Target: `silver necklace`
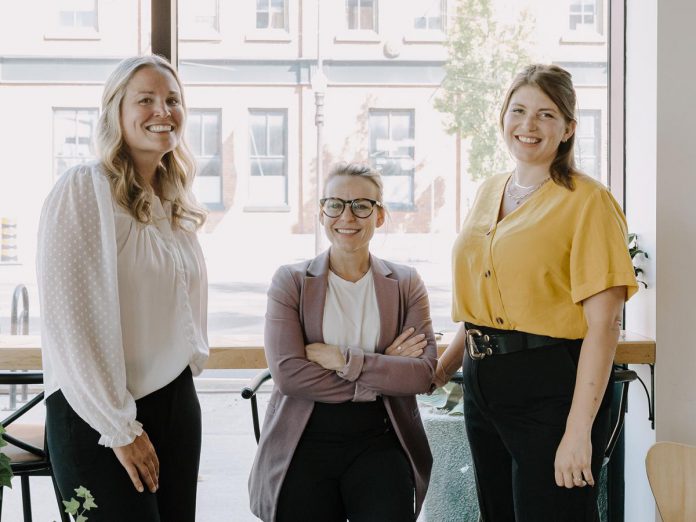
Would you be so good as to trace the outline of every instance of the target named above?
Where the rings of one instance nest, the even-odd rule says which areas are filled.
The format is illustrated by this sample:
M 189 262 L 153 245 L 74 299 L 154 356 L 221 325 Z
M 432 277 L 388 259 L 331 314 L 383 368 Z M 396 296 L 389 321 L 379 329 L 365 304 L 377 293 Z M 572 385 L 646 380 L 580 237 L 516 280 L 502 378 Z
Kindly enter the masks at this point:
M 549 177 L 546 178 L 539 183 L 528 187 L 521 186 L 514 180 L 514 176 L 511 177 L 512 183 L 508 183 L 506 189 L 506 195 L 511 199 L 515 201 L 516 205 L 520 205 L 524 199 L 528 197 L 535 192 L 551 178 Z M 516 195 L 512 193 L 512 187 L 513 183 L 517 187 L 527 191 L 520 194 Z

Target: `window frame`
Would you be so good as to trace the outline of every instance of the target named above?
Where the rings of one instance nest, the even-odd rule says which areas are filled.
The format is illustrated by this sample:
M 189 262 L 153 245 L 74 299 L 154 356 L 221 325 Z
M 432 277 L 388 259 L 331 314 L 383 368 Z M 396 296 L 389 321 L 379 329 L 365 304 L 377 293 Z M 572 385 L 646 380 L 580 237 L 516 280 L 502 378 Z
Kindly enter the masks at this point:
M 373 138 L 371 128 L 371 117 L 374 115 L 386 115 L 388 118 L 388 126 L 387 133 L 389 142 L 392 142 L 392 117 L 396 114 L 407 114 L 410 116 L 409 139 L 413 141 L 411 148 L 413 152 L 411 157 L 392 155 L 387 150 L 387 155 L 381 157 L 397 161 L 407 159 L 413 163 L 413 167 L 408 174 L 400 174 L 399 176 L 409 175 L 409 195 L 410 197 L 408 202 L 390 202 L 385 198 L 385 203 L 390 210 L 412 212 L 417 210 L 415 202 L 415 165 L 416 149 L 415 145 L 416 125 L 416 112 L 414 108 L 381 108 L 377 107 L 368 109 L 368 155 L 371 167 L 379 171 L 385 179 L 395 175 L 383 173 L 377 164 L 377 150 L 373 151 L 372 146 Z
M 213 176 L 203 176 L 200 170 L 197 171 L 196 178 L 208 178 L 217 177 L 219 182 L 219 201 L 215 202 L 207 202 L 199 199 L 199 203 L 203 205 L 208 209 L 212 211 L 225 210 L 224 195 L 223 163 L 222 136 L 222 108 L 201 108 L 197 107 L 188 109 L 187 122 L 187 132 L 189 132 L 191 117 L 199 116 L 201 120 L 200 130 L 201 136 L 202 149 L 204 148 L 203 144 L 205 133 L 203 122 L 203 116 L 208 115 L 214 115 L 216 119 L 217 139 L 217 154 L 211 156 L 203 154 L 196 155 L 189 139 L 187 141 L 192 153 L 199 165 L 198 158 L 204 158 L 209 160 L 217 158 L 219 167 L 217 175 Z
M 374 34 L 379 33 L 379 0 L 355 0 L 357 3 L 357 8 L 358 14 L 356 18 L 358 22 L 358 27 L 352 28 L 350 27 L 348 9 L 349 9 L 348 2 L 351 0 L 344 0 L 345 18 L 345 30 L 350 34 L 360 33 L 369 34 Z M 373 14 L 372 18 L 373 28 L 366 28 L 360 27 L 360 21 L 362 18 L 360 12 L 363 7 L 362 2 L 365 1 L 369 1 L 373 3 Z
M 68 169 L 77 164 L 82 163 L 91 159 L 96 159 L 93 148 L 96 128 L 100 112 L 98 107 L 57 106 L 53 106 L 51 112 L 51 120 L 52 126 L 51 130 L 52 144 L 52 179 L 55 181 Z M 90 156 L 58 156 L 58 152 L 56 146 L 56 116 L 58 112 L 67 112 L 69 111 L 75 112 L 72 119 L 75 129 L 77 129 L 77 117 L 80 112 L 93 112 L 95 116 L 92 134 L 89 138 L 89 147 L 92 153 Z M 69 166 L 58 171 L 57 167 L 58 161 L 63 158 L 69 158 L 79 160 L 75 162 L 68 161 Z M 79 138 L 79 134 L 73 133 L 72 136 Z
M 63 5 L 67 0 L 60 0 L 51 5 L 55 9 L 54 14 L 55 16 L 50 24 L 49 28 L 44 35 L 44 40 L 101 40 L 101 35 L 100 30 L 101 26 L 100 19 L 100 0 L 90 0 L 94 6 L 94 27 L 83 27 L 74 25 L 70 26 L 64 26 L 60 23 L 61 13 L 68 12 L 72 12 L 74 20 L 79 12 L 84 12 L 75 9 L 69 10 L 62 9 Z
M 244 208 L 244 211 L 249 212 L 261 211 L 266 212 L 282 212 L 289 211 L 290 207 L 289 198 L 289 154 L 288 141 L 289 135 L 288 108 L 268 107 L 250 107 L 248 110 L 248 131 L 249 135 L 248 164 L 248 168 L 247 179 L 248 183 L 247 198 L 247 204 Z M 274 114 L 283 116 L 283 150 L 284 154 L 282 156 L 267 154 L 253 154 L 252 145 L 253 141 L 252 120 L 252 116 L 261 115 L 265 116 L 265 130 L 267 147 L 268 149 L 270 127 L 268 121 L 269 116 Z M 256 201 L 249 203 L 252 198 L 252 186 L 256 177 L 282 177 L 284 180 L 284 202 L 260 203 Z M 283 161 L 283 172 L 282 176 L 260 176 L 252 174 L 254 160 L 267 159 L 278 159 L 282 157 Z
M 204 29 L 200 31 L 190 30 L 186 31 L 182 30 L 179 38 L 183 41 L 217 41 L 221 40 L 220 23 L 220 0 L 212 0 L 214 3 L 214 27 Z M 197 0 L 187 0 L 193 4 L 197 3 Z
M 271 27 L 272 15 L 271 0 L 265 0 L 267 8 L 264 12 L 266 12 L 268 16 L 268 22 L 266 27 L 258 27 L 258 18 L 260 11 L 258 8 L 258 0 L 255 0 L 256 4 L 256 8 L 254 9 L 255 21 L 253 27 L 255 31 L 263 33 L 270 32 L 282 32 L 286 33 L 289 32 L 289 0 L 282 0 L 283 6 L 283 27 Z

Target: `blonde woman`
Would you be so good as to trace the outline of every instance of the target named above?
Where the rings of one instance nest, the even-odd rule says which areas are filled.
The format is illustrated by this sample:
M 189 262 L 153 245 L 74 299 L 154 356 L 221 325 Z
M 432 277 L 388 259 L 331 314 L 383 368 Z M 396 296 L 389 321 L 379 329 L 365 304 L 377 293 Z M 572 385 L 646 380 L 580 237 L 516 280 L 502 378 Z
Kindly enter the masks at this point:
M 196 487 L 201 443 L 201 416 L 192 377 L 202 370 L 208 355 L 206 328 L 207 298 L 206 266 L 195 233 L 206 217 L 191 195 L 194 161 L 183 140 L 186 111 L 181 82 L 170 64 L 156 55 L 124 59 L 106 81 L 97 133 L 98 161 L 72 168 L 61 177 L 45 201 L 39 229 L 37 267 L 42 316 L 42 341 L 46 391 L 47 441 L 59 490 L 68 499 L 81 484 L 91 490 L 100 508 L 89 513 L 90 521 L 193 521 L 195 517 Z
M 271 396 L 249 485 L 252 512 L 265 522 L 303 521 L 322 522 L 415 522 L 428 487 L 432 458 L 414 395 L 429 390 L 436 363 L 436 349 L 426 288 L 414 268 L 381 260 L 371 254 L 368 247 L 376 229 L 384 224 L 383 187 L 380 174 L 364 165 L 340 164 L 329 175 L 320 204 L 320 221 L 332 247 L 312 260 L 279 268 L 269 288 L 265 330 L 265 351 L 275 386 Z

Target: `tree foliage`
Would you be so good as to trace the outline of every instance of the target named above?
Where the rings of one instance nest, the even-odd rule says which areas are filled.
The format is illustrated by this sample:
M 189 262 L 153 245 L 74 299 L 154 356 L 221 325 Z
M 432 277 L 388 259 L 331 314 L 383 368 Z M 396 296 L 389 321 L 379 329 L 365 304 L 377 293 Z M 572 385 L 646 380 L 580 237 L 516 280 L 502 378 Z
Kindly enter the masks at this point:
M 456 10 L 454 23 L 448 40 L 449 58 L 446 68 L 446 75 L 442 85 L 442 94 L 435 102 L 435 108 L 449 116 L 446 126 L 449 133 L 459 132 L 462 138 L 469 141 L 468 170 L 472 179 L 481 179 L 506 169 L 508 157 L 500 136 L 498 121 L 499 110 L 508 86 L 514 75 L 531 61 L 527 46 L 533 27 L 533 21 L 527 12 L 521 12 L 517 24 L 511 25 L 500 23 L 494 19 L 493 0 L 460 0 Z

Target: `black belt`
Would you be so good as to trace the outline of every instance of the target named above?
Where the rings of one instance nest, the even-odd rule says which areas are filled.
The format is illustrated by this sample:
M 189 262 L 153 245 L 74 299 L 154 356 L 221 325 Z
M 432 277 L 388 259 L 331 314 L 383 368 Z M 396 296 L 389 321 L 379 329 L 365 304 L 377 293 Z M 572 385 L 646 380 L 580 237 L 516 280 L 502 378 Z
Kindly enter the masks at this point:
M 470 323 L 465 323 L 467 334 L 467 346 L 469 356 L 475 360 L 483 359 L 487 356 L 513 353 L 524 350 L 571 342 L 572 340 L 528 333 L 514 330 L 502 330 L 489 327 L 478 326 Z

